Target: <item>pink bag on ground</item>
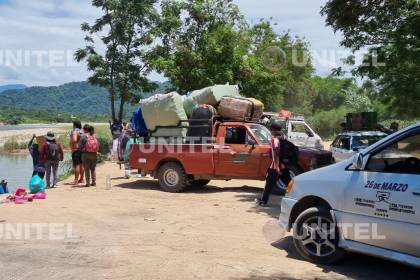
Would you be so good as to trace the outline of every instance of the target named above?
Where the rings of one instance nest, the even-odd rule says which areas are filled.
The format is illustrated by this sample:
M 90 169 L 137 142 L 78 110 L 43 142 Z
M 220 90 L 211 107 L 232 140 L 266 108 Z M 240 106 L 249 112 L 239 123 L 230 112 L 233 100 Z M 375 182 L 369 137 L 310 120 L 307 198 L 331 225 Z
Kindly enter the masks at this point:
M 44 192 L 39 192 L 34 195 L 34 199 L 46 199 L 46 194 L 45 192 L 43 193 Z
M 25 194 L 26 194 L 26 190 L 23 188 L 18 188 L 15 193 L 16 196 L 21 196 Z

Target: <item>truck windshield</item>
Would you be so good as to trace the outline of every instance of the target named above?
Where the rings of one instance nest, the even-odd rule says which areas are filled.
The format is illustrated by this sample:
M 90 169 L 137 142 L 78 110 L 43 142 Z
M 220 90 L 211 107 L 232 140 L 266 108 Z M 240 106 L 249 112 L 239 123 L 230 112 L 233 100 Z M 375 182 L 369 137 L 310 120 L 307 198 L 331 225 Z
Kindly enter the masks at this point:
M 262 144 L 271 144 L 272 135 L 270 131 L 265 127 L 260 125 L 251 125 L 250 128 L 251 130 L 259 140 Z

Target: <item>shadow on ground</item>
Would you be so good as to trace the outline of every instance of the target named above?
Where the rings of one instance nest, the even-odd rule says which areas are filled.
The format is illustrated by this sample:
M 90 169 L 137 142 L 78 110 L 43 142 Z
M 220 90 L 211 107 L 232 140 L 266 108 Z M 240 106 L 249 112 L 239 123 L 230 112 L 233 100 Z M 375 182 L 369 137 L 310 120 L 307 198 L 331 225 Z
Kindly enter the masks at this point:
M 255 187 L 246 185 L 238 186 L 221 187 L 215 186 L 210 183 L 210 184 L 204 187 L 197 187 L 191 186 L 185 189 L 186 190 L 182 193 L 186 195 L 193 193 L 198 194 L 207 194 L 227 192 L 234 193 L 238 194 L 234 196 L 241 202 L 247 202 L 250 206 L 248 212 L 264 213 L 273 218 L 278 218 L 280 211 L 281 197 L 274 194 L 270 196 L 270 200 L 268 206 L 264 207 L 259 206 L 255 204 L 254 200 L 261 195 L 263 188 L 259 187 Z M 114 185 L 114 187 L 121 188 L 141 190 L 145 190 L 162 191 L 160 188 L 157 180 L 140 180 L 142 179 L 133 182 L 121 183 Z M 116 178 L 113 180 L 117 180 L 121 178 Z
M 415 268 L 390 261 L 365 255 L 354 253 L 347 253 L 345 257 L 338 263 L 333 265 L 316 265 L 321 268 L 323 273 L 334 273 L 342 276 L 333 275 L 312 275 L 304 279 L 348 279 L 367 280 L 376 279 L 380 280 L 393 279 L 419 279 L 418 277 L 420 270 Z M 293 239 L 290 235 L 280 240 L 271 244 L 273 247 L 287 252 L 287 257 L 296 260 L 305 261 L 296 251 L 293 244 Z M 235 278 L 238 280 L 259 280 L 292 279 L 302 279 L 302 277 L 297 277 L 287 273 L 284 272 L 267 276 L 254 274 L 246 278 Z
M 197 187 L 191 186 L 185 189 L 184 194 L 193 193 L 204 193 L 202 194 L 209 193 L 229 192 L 242 193 L 254 193 L 256 194 L 262 192 L 262 188 L 248 186 L 218 187 L 210 184 L 204 187 Z M 162 191 L 160 188 L 157 180 L 138 180 L 134 182 L 121 183 L 113 186 L 116 187 L 131 189 L 148 190 Z M 115 178 L 116 180 L 121 178 Z

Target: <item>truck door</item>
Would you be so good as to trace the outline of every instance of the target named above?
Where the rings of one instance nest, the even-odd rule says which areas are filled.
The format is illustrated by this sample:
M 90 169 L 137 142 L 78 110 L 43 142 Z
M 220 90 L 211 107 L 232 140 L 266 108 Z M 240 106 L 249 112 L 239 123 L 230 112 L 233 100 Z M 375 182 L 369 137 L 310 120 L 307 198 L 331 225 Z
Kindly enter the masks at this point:
M 259 171 L 261 156 L 255 141 L 248 132 L 245 126 L 224 126 L 219 128 L 219 133 L 225 136 L 218 146 L 217 156 L 215 162 L 215 176 L 221 176 L 247 178 L 257 178 L 260 176 Z
M 420 129 L 415 134 L 407 135 L 386 144 L 370 154 L 366 155 L 367 161 L 365 168 L 361 171 L 351 171 L 350 178 L 343 197 L 343 222 L 355 225 L 346 230 L 345 238 L 396 251 L 420 257 L 420 245 L 418 241 L 420 234 Z M 370 230 L 373 235 L 362 237 L 359 225 L 369 225 Z

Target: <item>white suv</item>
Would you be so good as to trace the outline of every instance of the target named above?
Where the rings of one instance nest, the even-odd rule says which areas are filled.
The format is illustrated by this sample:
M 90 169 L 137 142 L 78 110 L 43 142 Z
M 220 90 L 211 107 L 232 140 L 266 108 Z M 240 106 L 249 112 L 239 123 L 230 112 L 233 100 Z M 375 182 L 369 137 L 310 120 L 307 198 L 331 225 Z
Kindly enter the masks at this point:
M 386 137 L 356 154 L 352 158 L 333 165 L 302 174 L 294 178 L 288 186 L 288 192 L 282 201 L 279 224 L 288 231 L 293 230 L 294 245 L 301 256 L 311 261 L 321 263 L 330 263 L 339 259 L 346 250 L 360 252 L 420 267 L 420 123 Z

